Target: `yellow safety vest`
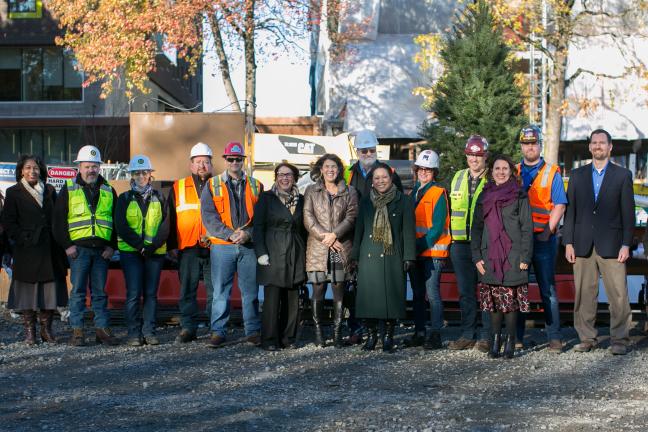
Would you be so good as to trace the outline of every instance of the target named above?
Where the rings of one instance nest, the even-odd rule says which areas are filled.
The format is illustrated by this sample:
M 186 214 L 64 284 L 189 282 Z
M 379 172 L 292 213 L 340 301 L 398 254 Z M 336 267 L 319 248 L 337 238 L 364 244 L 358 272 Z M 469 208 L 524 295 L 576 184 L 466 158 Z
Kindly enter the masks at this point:
M 143 216 L 139 205 L 131 193 L 129 205 L 126 210 L 126 220 L 129 227 L 137 234 L 142 237 L 145 245 L 152 244 L 163 218 L 162 204 L 156 194 L 152 194 L 145 217 Z M 120 237 L 118 237 L 118 247 L 120 251 L 131 252 L 138 251 Z M 154 254 L 159 255 L 165 254 L 167 250 L 165 242 L 162 246 L 155 250 Z
M 90 209 L 82 186 L 78 185 L 74 179 L 68 179 L 66 182 L 68 193 L 68 229 L 71 241 L 75 241 L 92 238 L 99 238 L 109 241 L 111 240 L 113 227 L 112 211 L 113 207 L 113 194 L 112 189 L 106 181 L 100 186 L 97 207 L 94 212 Z
M 469 194 L 469 169 L 465 169 L 457 172 L 453 178 L 451 185 L 450 199 L 451 201 L 450 205 L 451 209 L 450 222 L 451 235 L 453 240 L 470 240 L 470 233 L 467 229 L 467 221 L 472 221 L 477 200 L 482 191 L 486 181 L 485 175 L 482 177 L 474 194 L 471 201 Z

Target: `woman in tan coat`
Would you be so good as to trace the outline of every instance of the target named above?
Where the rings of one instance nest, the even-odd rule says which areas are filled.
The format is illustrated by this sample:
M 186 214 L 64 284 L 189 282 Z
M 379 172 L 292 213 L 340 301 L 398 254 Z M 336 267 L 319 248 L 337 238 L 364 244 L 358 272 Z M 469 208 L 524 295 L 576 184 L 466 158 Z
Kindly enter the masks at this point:
M 343 164 L 339 157 L 333 154 L 325 154 L 318 159 L 311 173 L 311 178 L 316 181 L 306 189 L 304 196 L 304 224 L 309 234 L 307 242 L 306 265 L 308 280 L 313 285 L 312 307 L 315 330 L 315 345 L 324 346 L 321 325 L 324 296 L 328 282 L 332 284 L 334 303 L 334 345 L 338 348 L 342 347 L 341 334 L 341 327 L 343 311 L 342 301 L 346 282 L 350 279 L 349 272 L 349 258 L 352 247 L 353 231 L 358 209 L 357 193 L 353 187 L 347 186 L 343 178 Z

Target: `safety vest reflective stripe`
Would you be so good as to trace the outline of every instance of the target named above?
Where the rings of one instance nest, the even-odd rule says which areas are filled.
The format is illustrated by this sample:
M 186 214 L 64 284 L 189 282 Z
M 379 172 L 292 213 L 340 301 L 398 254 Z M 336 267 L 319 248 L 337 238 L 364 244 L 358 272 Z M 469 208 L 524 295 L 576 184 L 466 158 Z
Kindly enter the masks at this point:
M 552 185 L 555 174 L 560 172 L 559 166 L 548 163 L 544 163 L 529 188 L 528 193 L 531 209 L 534 228 L 534 232 L 543 232 L 548 224 L 550 219 L 551 210 L 555 207 L 551 197 L 551 193 Z M 521 164 L 517 164 L 518 176 L 521 172 Z
M 482 191 L 486 181 L 484 177 L 481 178 L 476 189 L 471 199 L 469 192 L 469 169 L 457 171 L 451 183 L 450 204 L 451 209 L 450 218 L 450 227 L 453 240 L 461 241 L 470 240 L 469 221 L 472 221 L 477 200 Z
M 415 209 L 416 231 L 416 238 L 423 238 L 433 226 L 433 221 L 434 209 L 439 199 L 447 194 L 443 188 L 436 186 L 431 186 L 419 202 Z M 442 232 L 435 244 L 418 254 L 422 257 L 443 258 L 447 258 L 449 254 L 449 247 L 451 240 L 449 225 L 450 225 L 450 217 L 447 211 Z
M 87 201 L 83 188 L 73 179 L 67 179 L 66 184 L 68 195 L 68 212 L 67 219 L 69 236 L 72 241 L 76 241 L 91 238 L 100 238 L 107 241 L 111 240 L 113 227 L 112 213 L 113 205 L 113 194 L 112 189 L 109 184 L 103 183 L 99 188 L 99 198 L 95 209 L 91 209 Z
M 180 250 L 195 246 L 199 244 L 200 238 L 207 233 L 202 223 L 200 211 L 200 201 L 192 175 L 174 182 L 174 192 L 176 200 L 176 205 L 175 209 L 177 217 L 176 228 L 178 243 L 178 247 Z
M 219 214 L 222 222 L 231 229 L 234 229 L 231 217 L 231 212 L 229 194 L 226 183 L 222 179 L 221 175 L 210 178 L 209 185 L 212 195 L 212 199 L 216 210 Z M 248 176 L 245 182 L 245 202 L 248 219 L 246 226 L 251 225 L 254 211 L 254 206 L 258 200 L 258 196 L 261 189 L 260 183 L 255 178 Z M 207 233 L 210 241 L 214 244 L 233 244 L 228 240 L 224 240 Z

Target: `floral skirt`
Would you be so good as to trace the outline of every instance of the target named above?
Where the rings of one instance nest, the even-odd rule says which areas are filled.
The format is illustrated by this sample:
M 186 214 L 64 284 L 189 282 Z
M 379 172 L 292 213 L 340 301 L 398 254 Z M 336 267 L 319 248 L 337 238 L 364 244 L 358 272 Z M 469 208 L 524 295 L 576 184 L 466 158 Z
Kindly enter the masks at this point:
M 504 286 L 491 285 L 480 283 L 479 288 L 480 310 L 487 311 L 493 312 L 498 311 L 505 313 L 516 311 L 529 312 L 528 285 L 524 284 L 510 287 Z

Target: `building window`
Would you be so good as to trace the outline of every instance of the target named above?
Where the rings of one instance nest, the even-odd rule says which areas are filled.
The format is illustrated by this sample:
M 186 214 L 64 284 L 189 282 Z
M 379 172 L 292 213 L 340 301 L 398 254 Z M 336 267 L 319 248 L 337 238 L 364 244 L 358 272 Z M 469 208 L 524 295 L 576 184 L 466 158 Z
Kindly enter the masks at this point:
M 74 68 L 75 62 L 73 56 L 58 47 L 14 48 L 0 47 L 0 80 L 3 84 L 0 88 L 0 101 L 20 101 L 25 102 L 48 101 L 82 101 L 82 90 L 83 74 Z
M 38 19 L 42 17 L 42 0 L 8 0 L 9 18 L 14 19 L 24 19 L 22 18 Z
M 48 164 L 60 164 L 64 165 L 71 164 L 82 144 L 81 135 L 79 128 L 2 128 L 0 132 L 0 162 L 16 162 L 21 154 L 33 154 L 39 156 Z

